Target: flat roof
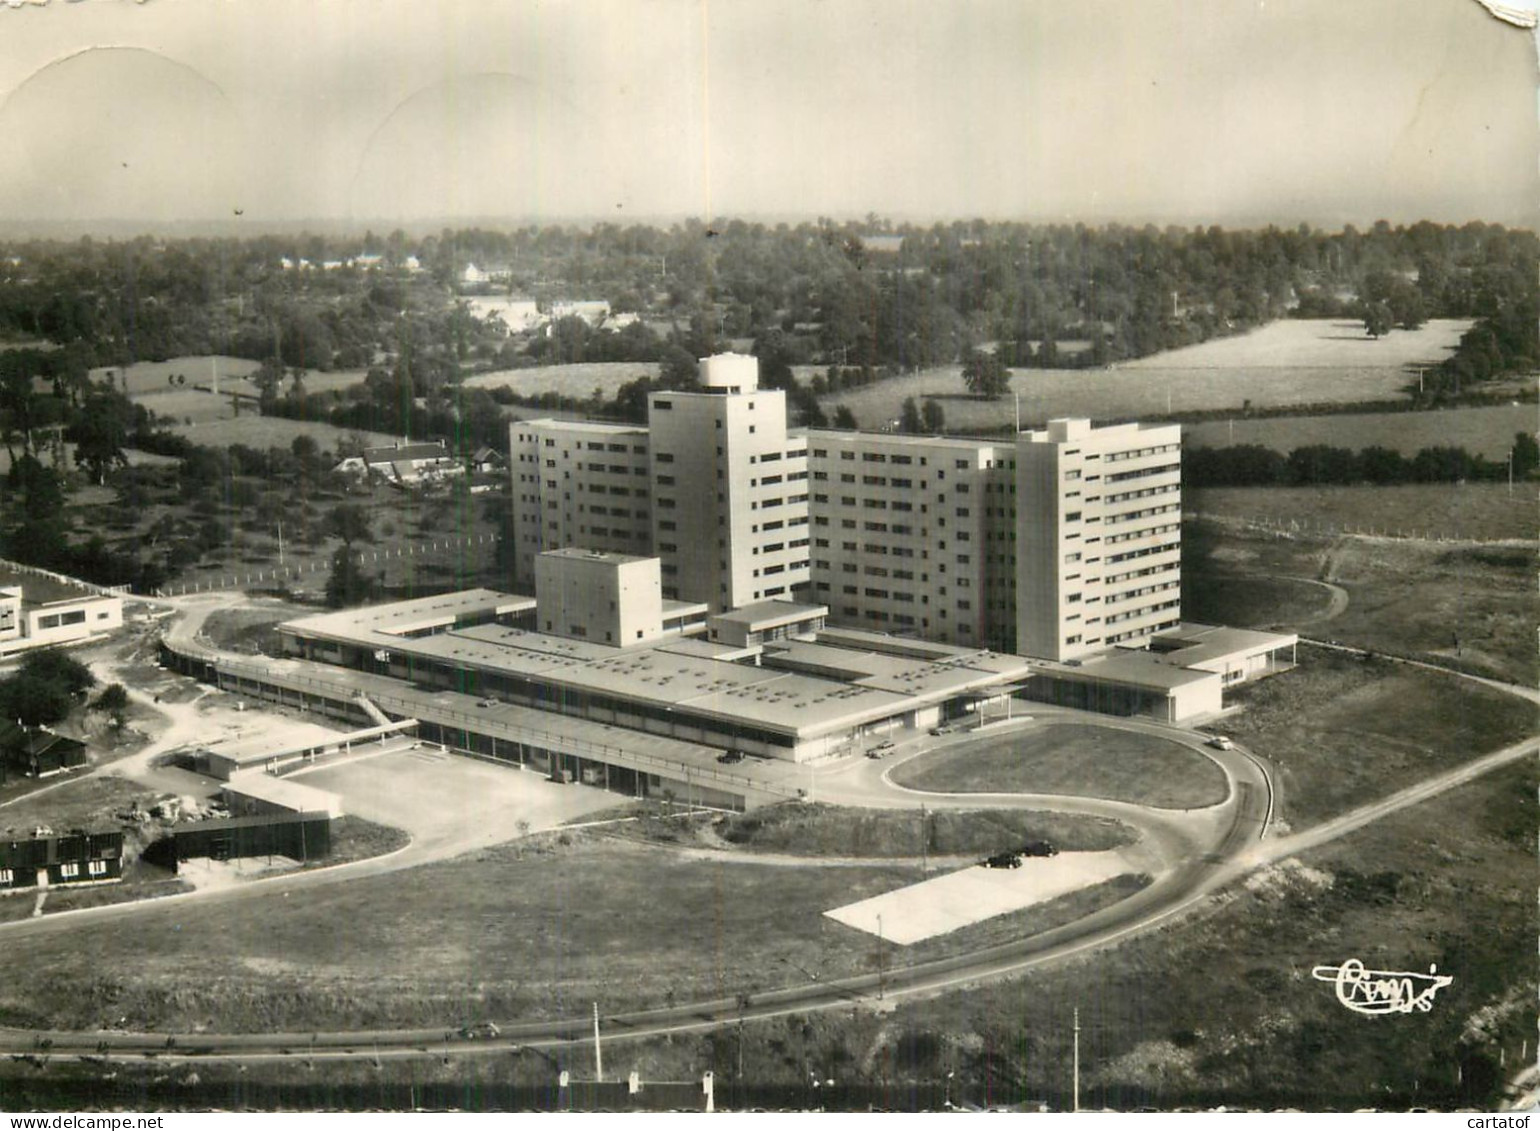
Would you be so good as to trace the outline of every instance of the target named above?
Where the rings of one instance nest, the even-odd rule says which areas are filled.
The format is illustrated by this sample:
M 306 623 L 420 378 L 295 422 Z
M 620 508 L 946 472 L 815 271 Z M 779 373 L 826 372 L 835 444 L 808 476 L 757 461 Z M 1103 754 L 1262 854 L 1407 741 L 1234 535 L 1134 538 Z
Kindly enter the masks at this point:
M 285 806 L 296 811 L 331 809 L 338 805 L 337 795 L 300 782 L 260 772 L 245 772 L 224 783 L 224 790 L 228 793 Z
M 534 598 L 479 588 L 414 599 L 314 615 L 283 623 L 279 628 L 303 629 L 307 634 L 357 640 L 365 634 L 376 633 L 392 636 L 435 627 L 452 625 L 461 617 L 478 614 L 492 616 L 526 611 L 537 606 Z
M 420 687 L 389 677 L 309 661 L 265 659 L 256 666 L 232 656 L 220 659 L 221 669 L 240 676 L 248 669 L 275 684 L 316 693 L 318 683 L 335 688 L 334 695 L 362 693 L 391 711 L 403 710 L 423 720 L 462 728 L 472 721 L 476 732 L 511 741 L 548 742 L 564 752 L 601 756 L 607 763 L 673 775 L 691 771 L 704 786 L 722 782 L 739 791 L 792 794 L 808 780 L 806 766 L 778 759 L 755 759 L 752 778 L 718 763 L 722 748 L 578 717 L 558 715 L 530 706 L 501 702 L 480 706 L 484 699 L 458 692 Z
M 1029 674 L 1024 658 L 865 633 L 833 633 L 833 643 L 820 648 L 789 641 L 775 653 L 792 661 L 780 667 L 739 663 L 706 645 L 668 639 L 620 648 L 489 623 L 415 638 L 385 637 L 365 625 L 354 628 L 332 616 L 289 623 L 288 631 L 310 635 L 319 626 L 331 638 L 458 667 L 537 679 L 552 685 L 720 720 L 740 720 L 755 727 L 805 738 L 891 716 L 930 702 Z M 802 656 L 809 671 L 786 670 Z M 391 623 L 386 605 L 373 623 Z
M 574 546 L 570 546 L 540 552 L 536 557 L 545 558 L 554 558 L 622 564 L 651 560 L 655 557 L 648 555 L 635 555 L 610 551 L 588 549 Z
M 538 426 L 544 429 L 560 431 L 585 432 L 616 435 L 645 436 L 649 433 L 648 427 L 643 426 L 584 421 L 560 420 L 552 418 L 539 418 L 514 422 L 521 425 Z
M 1041 673 L 1090 681 L 1105 680 L 1132 687 L 1169 692 L 1191 685 L 1219 678 L 1217 674 L 1163 663 L 1156 656 L 1141 650 L 1088 658 L 1081 665 L 1037 660 L 1033 666 Z
M 1177 629 L 1155 635 L 1150 642 L 1156 657 L 1162 663 L 1184 666 L 1215 662 L 1231 658 L 1240 659 L 1252 655 L 1298 644 L 1298 634 L 1282 634 L 1186 622 L 1182 622 Z
M 202 748 L 209 754 L 241 764 L 263 761 L 340 741 L 347 737 L 347 732 L 303 720 L 285 720 L 276 742 L 272 731 L 249 733 L 207 745 Z
M 711 617 L 713 621 L 742 624 L 751 629 L 773 627 L 817 616 L 826 616 L 829 611 L 828 606 L 798 603 L 771 599 L 750 604 Z

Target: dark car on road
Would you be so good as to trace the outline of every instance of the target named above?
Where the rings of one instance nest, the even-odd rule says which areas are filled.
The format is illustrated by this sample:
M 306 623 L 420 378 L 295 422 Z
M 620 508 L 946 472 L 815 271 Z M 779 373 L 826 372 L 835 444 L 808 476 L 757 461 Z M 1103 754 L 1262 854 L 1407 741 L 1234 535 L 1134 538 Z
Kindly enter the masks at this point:
M 1051 842 L 1037 840 L 1028 842 L 1016 851 L 1022 856 L 1029 857 L 1049 857 L 1056 856 L 1059 851 Z
M 723 753 L 718 756 L 717 761 L 723 764 L 736 764 L 742 762 L 745 756 L 743 752 L 734 750 L 730 750 Z
M 1013 869 L 1021 867 L 1022 861 L 1020 856 L 1014 852 L 1002 852 L 992 855 L 983 861 L 983 866 L 995 869 Z

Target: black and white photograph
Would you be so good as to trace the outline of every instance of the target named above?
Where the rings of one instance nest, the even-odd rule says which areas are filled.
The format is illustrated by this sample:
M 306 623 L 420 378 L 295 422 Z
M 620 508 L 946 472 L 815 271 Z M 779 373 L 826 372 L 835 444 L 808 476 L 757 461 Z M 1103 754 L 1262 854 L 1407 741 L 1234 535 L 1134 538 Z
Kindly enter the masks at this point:
M 198 1126 L 240 1113 L 809 1113 L 1464 1112 L 1471 1127 L 1523 1127 L 1540 1102 L 1540 239 L 1540 40 L 1533 0 L 11 0 L 0 8 L 0 1111 L 134 1115 L 118 1128 Z

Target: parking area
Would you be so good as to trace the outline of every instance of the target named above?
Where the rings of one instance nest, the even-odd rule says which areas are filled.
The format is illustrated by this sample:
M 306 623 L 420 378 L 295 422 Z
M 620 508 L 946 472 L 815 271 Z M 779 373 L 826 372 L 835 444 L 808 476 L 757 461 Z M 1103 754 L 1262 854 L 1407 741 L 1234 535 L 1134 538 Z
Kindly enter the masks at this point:
M 825 912 L 831 919 L 901 945 L 908 945 L 994 917 L 1026 908 L 1140 869 L 1123 849 L 1097 852 L 1070 852 L 1051 857 L 1024 857 L 1019 868 L 970 867 Z
M 501 843 L 527 832 L 551 828 L 591 813 L 624 804 L 624 799 L 598 788 L 555 783 L 536 773 L 446 753 L 429 743 L 421 746 L 309 772 L 301 777 L 305 784 L 341 795 L 344 810 L 374 822 L 402 829 L 412 835 L 415 848 L 435 853 Z

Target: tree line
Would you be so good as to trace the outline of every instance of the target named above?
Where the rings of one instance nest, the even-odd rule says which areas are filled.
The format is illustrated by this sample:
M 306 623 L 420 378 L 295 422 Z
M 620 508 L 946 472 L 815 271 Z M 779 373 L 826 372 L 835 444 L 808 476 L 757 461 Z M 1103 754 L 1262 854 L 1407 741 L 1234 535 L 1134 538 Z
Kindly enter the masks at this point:
M 1393 449 L 1373 445 L 1359 450 L 1323 445 L 1298 446 L 1286 454 L 1261 445 L 1189 448 L 1183 455 L 1183 483 L 1191 488 L 1433 483 L 1469 481 L 1505 481 L 1511 473 L 1515 480 L 1525 480 L 1540 467 L 1540 447 L 1531 433 L 1516 433 L 1510 457 L 1495 461 L 1457 446 L 1430 446 L 1409 457 Z
M 678 331 L 635 326 L 601 338 L 566 320 L 527 347 L 550 359 L 645 360 L 670 340 L 700 357 L 731 340 L 792 354 L 790 363 L 905 370 L 957 361 L 971 348 L 989 345 L 1007 366 L 1097 365 L 1202 341 L 1284 316 L 1358 316 L 1383 305 L 1397 326 L 1435 317 L 1488 317 L 1516 278 L 1535 279 L 1535 235 L 1487 224 L 1348 227 L 1330 234 L 1307 226 L 1243 231 L 1211 227 L 1043 225 L 981 221 L 897 225 L 872 215 L 859 221 L 767 225 L 736 220 L 713 224 L 443 230 L 430 235 L 270 236 L 246 240 L 14 241 L 0 245 L 0 335 L 88 346 L 97 366 L 217 352 L 315 369 L 363 367 L 411 348 L 465 365 L 493 365 L 525 353 L 525 345 L 490 335 L 453 292 L 467 264 L 497 269 L 496 281 L 479 289 L 549 303 L 565 298 L 598 299 Z M 333 269 L 294 270 L 302 258 Z

